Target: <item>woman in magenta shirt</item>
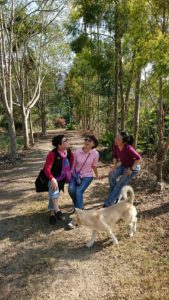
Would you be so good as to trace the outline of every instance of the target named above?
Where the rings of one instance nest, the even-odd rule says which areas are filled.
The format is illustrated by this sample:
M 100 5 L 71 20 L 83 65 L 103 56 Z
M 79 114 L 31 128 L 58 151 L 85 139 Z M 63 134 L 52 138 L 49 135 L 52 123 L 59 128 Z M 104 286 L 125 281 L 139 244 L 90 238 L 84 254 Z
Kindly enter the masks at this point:
M 141 157 L 139 153 L 132 147 L 134 140 L 132 136 L 133 135 L 129 135 L 125 132 L 121 132 L 121 133 L 117 135 L 115 139 L 115 143 L 113 146 L 113 168 L 109 175 L 110 190 L 108 198 L 106 199 L 104 203 L 104 207 L 107 207 L 113 204 L 118 202 L 118 199 L 121 191 L 123 187 L 129 183 L 133 177 L 135 177 L 140 171 L 140 165 Z M 118 181 L 116 180 L 119 179 Z

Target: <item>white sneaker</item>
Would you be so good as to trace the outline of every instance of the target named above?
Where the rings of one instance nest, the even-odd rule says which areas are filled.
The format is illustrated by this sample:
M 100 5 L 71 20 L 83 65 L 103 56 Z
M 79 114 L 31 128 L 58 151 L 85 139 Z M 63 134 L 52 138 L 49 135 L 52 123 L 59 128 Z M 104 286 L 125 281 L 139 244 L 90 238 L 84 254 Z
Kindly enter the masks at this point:
M 66 230 L 71 230 L 75 228 L 75 226 L 71 220 L 66 226 Z

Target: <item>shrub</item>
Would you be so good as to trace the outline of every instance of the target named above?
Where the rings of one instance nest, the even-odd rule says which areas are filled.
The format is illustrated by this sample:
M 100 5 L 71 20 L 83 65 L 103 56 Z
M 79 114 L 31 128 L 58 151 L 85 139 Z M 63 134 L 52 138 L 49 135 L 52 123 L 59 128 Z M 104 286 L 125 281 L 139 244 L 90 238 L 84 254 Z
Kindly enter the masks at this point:
M 64 128 L 66 125 L 66 120 L 64 118 L 60 117 L 61 118 L 56 118 L 54 122 L 56 128 Z
M 75 129 L 75 125 L 73 123 L 69 123 L 68 125 L 67 123 L 66 130 L 74 130 Z

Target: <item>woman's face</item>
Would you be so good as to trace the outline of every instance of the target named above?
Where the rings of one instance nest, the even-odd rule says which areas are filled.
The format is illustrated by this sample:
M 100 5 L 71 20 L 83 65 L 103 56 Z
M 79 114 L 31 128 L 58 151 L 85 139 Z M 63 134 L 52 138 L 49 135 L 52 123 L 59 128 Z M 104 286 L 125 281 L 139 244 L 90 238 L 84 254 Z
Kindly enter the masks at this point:
M 88 137 L 87 136 L 84 140 L 85 147 L 92 149 L 95 145 L 93 141 L 94 140 L 92 140 Z
M 123 139 L 121 135 L 119 133 L 115 138 L 115 144 L 118 146 L 123 144 Z
M 58 149 L 61 150 L 65 150 L 70 147 L 70 145 L 68 139 L 65 137 L 63 137 L 62 140 L 61 145 L 58 145 Z

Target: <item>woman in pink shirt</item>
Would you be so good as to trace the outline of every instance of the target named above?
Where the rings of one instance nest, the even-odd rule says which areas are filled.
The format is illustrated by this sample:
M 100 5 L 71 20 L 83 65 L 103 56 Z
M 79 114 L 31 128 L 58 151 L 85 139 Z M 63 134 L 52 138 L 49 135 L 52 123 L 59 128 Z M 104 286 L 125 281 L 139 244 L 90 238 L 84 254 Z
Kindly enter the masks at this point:
M 107 207 L 118 202 L 118 199 L 121 192 L 122 188 L 130 182 L 132 178 L 136 176 L 140 171 L 140 165 L 141 157 L 139 153 L 132 147 L 134 140 L 132 136 L 133 135 L 129 135 L 125 132 L 121 132 L 121 133 L 117 135 L 115 139 L 115 143 L 113 146 L 113 168 L 109 175 L 110 191 L 108 197 L 105 201 L 104 203 L 104 207 Z M 118 181 L 116 180 L 119 179 Z
M 98 146 L 98 141 L 94 135 L 87 135 L 85 139 L 84 140 L 84 147 L 81 149 L 77 149 L 74 153 L 74 158 L 73 165 L 71 170 L 72 174 L 72 178 L 70 183 L 69 184 L 68 191 L 71 198 L 73 202 L 75 208 L 78 208 L 83 209 L 84 206 L 83 201 L 83 195 L 85 191 L 93 179 L 93 171 L 97 179 L 98 177 L 97 165 L 98 163 L 99 155 L 98 150 L 97 152 L 95 148 Z M 74 177 L 75 173 L 79 173 L 81 179 L 81 183 L 77 184 L 76 178 Z M 69 229 L 73 228 L 72 222 L 67 225 L 71 228 Z

